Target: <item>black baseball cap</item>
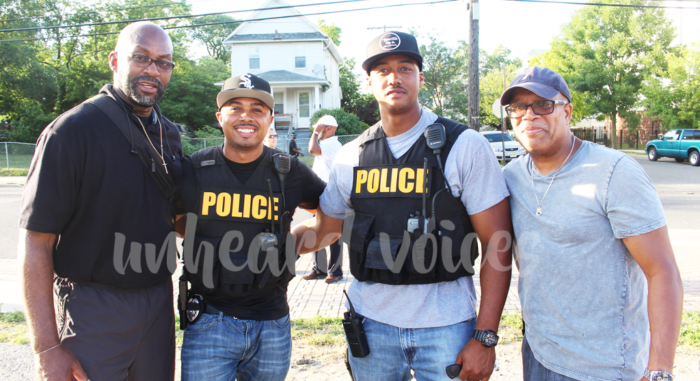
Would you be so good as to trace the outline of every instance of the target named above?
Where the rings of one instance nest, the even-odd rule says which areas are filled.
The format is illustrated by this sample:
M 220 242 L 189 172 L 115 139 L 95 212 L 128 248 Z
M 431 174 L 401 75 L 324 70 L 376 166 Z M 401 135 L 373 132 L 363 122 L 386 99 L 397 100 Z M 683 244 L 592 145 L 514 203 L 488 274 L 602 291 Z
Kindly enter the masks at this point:
M 541 67 L 530 67 L 522 70 L 510 84 L 508 88 L 502 95 L 500 99 L 500 104 L 504 106 L 509 104 L 515 89 L 520 88 L 524 88 L 533 92 L 541 97 L 548 99 L 553 99 L 558 93 L 562 93 L 571 103 L 571 95 L 567 84 L 561 75 L 547 68 Z
M 252 98 L 260 100 L 268 106 L 270 110 L 274 110 L 274 100 L 271 92 L 271 88 L 269 83 L 263 79 L 252 74 L 247 73 L 230 78 L 225 81 L 220 92 L 218 94 L 216 99 L 219 110 L 228 101 L 235 98 Z
M 381 58 L 390 55 L 404 55 L 416 60 L 421 72 L 423 59 L 420 52 L 416 38 L 412 35 L 407 33 L 395 31 L 388 31 L 374 38 L 368 45 L 366 51 L 367 59 L 362 63 L 362 68 L 369 74 L 374 63 Z

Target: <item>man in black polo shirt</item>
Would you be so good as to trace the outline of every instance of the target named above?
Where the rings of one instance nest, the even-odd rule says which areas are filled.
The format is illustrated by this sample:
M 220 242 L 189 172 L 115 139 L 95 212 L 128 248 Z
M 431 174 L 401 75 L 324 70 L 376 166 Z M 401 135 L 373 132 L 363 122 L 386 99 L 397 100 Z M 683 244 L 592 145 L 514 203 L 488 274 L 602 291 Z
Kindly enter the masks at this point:
M 264 146 L 263 142 L 273 118 L 274 102 L 268 82 L 251 74 L 226 79 L 217 99 L 219 110 L 216 114 L 225 136 L 224 145 L 198 151 L 183 161 L 183 184 L 181 200 L 187 215 L 184 245 L 184 261 L 191 292 L 204 297 L 198 320 L 190 322 L 185 331 L 182 349 L 182 380 L 230 380 L 283 381 L 289 369 L 292 345 L 289 312 L 286 294 L 288 282 L 294 275 L 293 265 L 297 255 L 288 233 L 296 206 L 314 210 L 326 185 L 306 164 L 279 150 Z
M 128 139 L 111 117 L 91 102 L 86 102 L 66 112 L 49 125 L 39 138 L 23 195 L 18 251 L 28 324 L 39 375 L 43 379 L 69 380 L 172 380 L 174 376 L 174 322 L 171 274 L 175 266 L 174 238 L 171 205 L 149 173 L 157 165 L 177 182 L 181 175 L 182 146 L 176 126 L 162 116 L 156 103 L 161 99 L 171 77 L 173 47 L 169 36 L 158 25 L 143 22 L 129 25 L 121 32 L 114 52 L 109 55 L 109 64 L 114 73 L 114 84 L 103 87 L 99 98 L 116 108 L 132 139 Z M 133 142 L 145 135 L 157 154 L 148 169 L 135 152 Z
M 299 157 L 299 156 L 303 157 L 305 155 L 298 148 L 297 144 L 295 140 L 297 136 L 296 133 L 292 133 L 290 142 L 289 143 L 289 152 L 292 156 Z

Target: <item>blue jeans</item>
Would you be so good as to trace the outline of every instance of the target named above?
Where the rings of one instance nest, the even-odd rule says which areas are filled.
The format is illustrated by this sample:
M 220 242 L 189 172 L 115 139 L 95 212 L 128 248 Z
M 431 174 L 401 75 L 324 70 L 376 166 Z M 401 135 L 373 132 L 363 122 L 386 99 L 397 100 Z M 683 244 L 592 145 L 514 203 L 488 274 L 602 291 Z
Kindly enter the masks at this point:
M 554 372 L 546 368 L 540 363 L 536 359 L 526 339 L 524 337 L 522 346 L 523 376 L 524 381 L 576 381 L 573 379 Z
M 194 324 L 188 325 L 185 331 L 181 355 L 182 361 L 182 381 L 206 380 L 211 381 L 246 381 L 250 380 L 261 381 L 283 381 L 289 371 L 292 345 L 289 315 L 276 320 L 259 321 L 251 320 L 240 320 L 220 313 L 217 315 L 205 314 Z
M 415 380 L 442 381 L 450 381 L 444 368 L 455 363 L 458 353 L 471 338 L 476 324 L 476 319 L 467 321 L 444 327 L 411 329 L 399 328 L 362 317 L 363 326 L 367 337 L 370 350 L 370 355 L 363 358 L 355 358 L 350 354 L 349 359 L 355 381 L 407 381 L 411 379 L 411 370 L 415 370 Z

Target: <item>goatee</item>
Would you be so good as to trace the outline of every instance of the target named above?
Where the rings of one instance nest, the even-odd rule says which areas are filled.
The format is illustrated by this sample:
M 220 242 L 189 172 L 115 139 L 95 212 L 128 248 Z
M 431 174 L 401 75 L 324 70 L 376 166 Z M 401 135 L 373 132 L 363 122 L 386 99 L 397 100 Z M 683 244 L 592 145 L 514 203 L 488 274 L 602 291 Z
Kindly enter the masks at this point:
M 129 80 L 126 76 L 120 78 L 120 82 L 119 86 L 128 98 L 138 105 L 144 107 L 151 107 L 158 103 L 163 96 L 165 91 L 165 88 L 159 79 L 146 75 L 140 75 Z M 157 91 L 154 97 L 138 93 L 138 82 L 145 81 L 156 83 L 157 87 Z

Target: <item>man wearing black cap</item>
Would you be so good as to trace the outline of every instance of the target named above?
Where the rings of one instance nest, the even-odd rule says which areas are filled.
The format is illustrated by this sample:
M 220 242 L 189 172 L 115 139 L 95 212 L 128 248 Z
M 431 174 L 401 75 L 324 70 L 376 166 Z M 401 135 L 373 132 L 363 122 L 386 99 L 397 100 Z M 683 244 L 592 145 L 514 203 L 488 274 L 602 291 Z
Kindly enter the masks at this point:
M 297 255 L 292 244 L 286 244 L 292 216 L 296 207 L 315 209 L 325 185 L 307 165 L 281 151 L 264 146 L 263 142 L 273 118 L 274 103 L 269 83 L 251 73 L 226 79 L 217 99 L 219 110 L 216 114 L 225 136 L 224 145 L 201 150 L 184 159 L 181 201 L 188 220 L 178 219 L 178 232 L 184 235 L 184 259 L 187 279 L 191 285 L 187 308 L 188 325 L 185 331 L 182 352 L 182 380 L 284 380 L 290 364 L 291 348 L 290 318 L 286 295 L 288 282 L 294 275 L 294 264 Z
M 525 337 L 522 350 L 525 380 L 641 380 L 670 380 L 682 311 L 683 289 L 669 238 L 662 206 L 652 183 L 640 165 L 628 155 L 576 138 L 568 128 L 573 108 L 569 89 L 562 76 L 546 68 L 532 66 L 519 73 L 501 97 L 518 139 L 529 153 L 505 166 L 504 173 L 511 196 L 512 217 L 520 267 L 519 290 L 525 324 Z
M 422 60 L 416 39 L 412 35 L 400 32 L 387 32 L 372 40 L 367 49 L 367 60 L 362 64 L 368 75 L 367 80 L 380 106 L 381 121 L 341 149 L 333 165 L 328 185 L 322 197 L 316 221 L 295 228 L 295 234 L 304 242 L 304 233 L 311 230 L 321 239 L 340 231 L 345 218 L 351 271 L 356 279 L 349 288 L 348 295 L 363 323 L 371 353 L 364 357 L 349 356 L 355 380 L 409 380 L 413 369 L 418 380 L 449 380 L 444 368 L 455 363 L 462 365 L 460 379 L 487 380 L 494 368 L 498 325 L 510 283 L 511 243 L 500 240 L 511 230 L 508 194 L 500 168 L 486 140 L 477 133 L 420 107 L 417 94 L 423 83 Z M 473 233 L 477 233 L 484 248 L 485 264 L 480 272 L 482 292 L 478 321 L 472 264 L 477 252 Z M 300 253 L 315 250 L 319 240 L 308 245 L 301 243 Z M 428 147 L 425 132 L 432 132 L 429 136 L 433 148 Z

